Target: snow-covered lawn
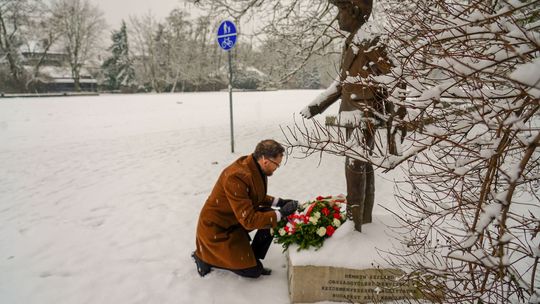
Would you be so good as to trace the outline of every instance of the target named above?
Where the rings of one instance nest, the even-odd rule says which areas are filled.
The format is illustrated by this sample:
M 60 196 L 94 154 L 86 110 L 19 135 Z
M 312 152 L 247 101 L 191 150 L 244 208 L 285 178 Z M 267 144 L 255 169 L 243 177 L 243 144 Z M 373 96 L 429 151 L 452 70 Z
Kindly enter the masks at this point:
M 235 137 L 236 153 L 230 153 L 228 92 L 209 93 L 146 95 L 104 95 L 93 97 L 78 97 L 27 99 L 0 99 L 0 268 L 0 303 L 289 303 L 285 259 L 279 244 L 272 245 L 264 264 L 273 269 L 272 275 L 253 280 L 242 278 L 225 271 L 215 270 L 203 279 L 199 277 L 190 256 L 194 248 L 194 235 L 199 211 L 221 170 L 239 156 L 251 153 L 257 142 L 265 138 L 283 139 L 279 126 L 292 123 L 294 115 L 321 91 L 274 91 L 234 93 Z M 341 158 L 325 155 L 319 165 L 319 158 L 298 159 L 293 156 L 269 180 L 269 194 L 303 201 L 321 195 L 345 193 L 344 162 Z M 377 203 L 392 204 L 391 175 L 377 175 Z M 375 206 L 374 214 L 383 212 L 381 206 Z M 351 252 L 342 252 L 337 257 L 349 257 Z M 336 113 L 335 105 L 327 113 Z

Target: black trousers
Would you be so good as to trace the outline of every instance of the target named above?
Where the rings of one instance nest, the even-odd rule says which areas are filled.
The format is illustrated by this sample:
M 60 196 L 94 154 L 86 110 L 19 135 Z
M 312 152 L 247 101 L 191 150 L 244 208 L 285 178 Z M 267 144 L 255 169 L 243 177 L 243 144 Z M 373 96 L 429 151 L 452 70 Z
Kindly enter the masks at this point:
M 257 262 L 256 266 L 244 269 L 227 269 L 241 276 L 245 277 L 256 278 L 260 276 L 263 271 L 263 266 L 260 260 L 265 258 L 265 257 L 272 242 L 273 237 L 270 233 L 270 229 L 258 229 L 251 243 L 251 247 L 255 255 Z
M 251 243 L 251 247 L 255 255 L 256 259 L 264 259 L 267 253 L 272 242 L 273 238 L 270 232 L 270 229 L 258 229 Z

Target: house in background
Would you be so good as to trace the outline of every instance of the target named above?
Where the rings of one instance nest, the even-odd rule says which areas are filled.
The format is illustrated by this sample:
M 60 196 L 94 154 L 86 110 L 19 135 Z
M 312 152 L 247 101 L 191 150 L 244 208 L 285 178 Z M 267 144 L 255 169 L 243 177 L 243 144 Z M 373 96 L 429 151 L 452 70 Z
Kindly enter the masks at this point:
M 39 70 L 38 77 L 34 78 L 32 86 L 37 92 L 71 92 L 75 91 L 75 81 L 71 75 L 71 71 L 70 67 L 60 66 L 50 66 L 44 65 Z M 79 85 L 80 91 L 91 92 L 97 92 L 97 81 L 87 70 L 83 68 L 80 73 Z
M 32 91 L 41 93 L 54 92 L 75 92 L 75 81 L 71 73 L 68 55 L 58 50 L 45 52 L 39 47 L 39 44 L 33 44 L 32 46 L 26 45 L 21 52 L 23 60 L 23 67 L 29 75 L 35 75 L 31 79 L 30 86 Z M 80 77 L 79 82 L 81 91 L 90 92 L 97 92 L 97 81 L 92 75 L 86 67 L 82 67 L 80 73 Z M 35 72 L 35 68 L 41 60 L 37 75 Z

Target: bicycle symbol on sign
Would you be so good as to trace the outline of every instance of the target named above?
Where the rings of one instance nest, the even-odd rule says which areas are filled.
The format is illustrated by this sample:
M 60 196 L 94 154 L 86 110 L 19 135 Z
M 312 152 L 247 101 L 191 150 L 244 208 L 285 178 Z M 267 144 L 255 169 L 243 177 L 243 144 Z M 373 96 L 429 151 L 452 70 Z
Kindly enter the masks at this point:
M 233 48 L 231 47 L 235 44 L 234 43 L 229 37 L 226 37 L 221 43 L 221 47 L 225 49 L 226 49 Z

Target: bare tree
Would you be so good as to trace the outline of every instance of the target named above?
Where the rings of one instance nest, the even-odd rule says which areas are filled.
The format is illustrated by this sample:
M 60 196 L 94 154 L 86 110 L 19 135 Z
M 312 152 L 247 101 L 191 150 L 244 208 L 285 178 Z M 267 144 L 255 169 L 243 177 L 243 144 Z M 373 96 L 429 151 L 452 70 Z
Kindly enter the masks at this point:
M 75 90 L 80 91 L 80 73 L 82 68 L 98 48 L 102 32 L 105 28 L 105 21 L 102 13 L 97 6 L 92 5 L 88 0 L 56 0 L 52 3 L 53 21 L 57 31 L 61 33 L 61 38 L 68 56 L 72 74 L 75 84 Z
M 24 27 L 22 31 L 25 42 L 26 51 L 33 54 L 31 55 L 36 57 L 31 60 L 26 60 L 25 65 L 31 66 L 33 69 L 26 82 L 26 88 L 29 89 L 29 85 L 38 78 L 40 69 L 47 60 L 47 58 L 52 47 L 57 43 L 61 33 L 58 32 L 54 25 L 54 21 L 52 13 L 49 7 L 43 3 L 37 3 L 34 7 L 33 18 L 29 19 L 28 26 Z
M 193 19 L 185 12 L 179 9 L 174 9 L 165 20 L 160 22 L 150 15 L 140 18 L 132 17 L 130 21 L 134 39 L 134 58 L 138 58 L 137 63 L 139 71 L 138 75 L 140 83 L 147 83 L 156 92 L 183 90 L 197 91 L 201 90 L 216 89 L 213 85 L 220 77 L 220 66 L 224 52 L 219 52 L 214 37 L 214 30 L 217 26 L 209 16 L 199 16 Z
M 7 61 L 11 76 L 15 83 L 23 84 L 23 73 L 22 58 L 20 52 L 20 47 L 25 42 L 24 31 L 28 29 L 37 16 L 36 13 L 41 2 L 37 0 L 0 0 L 0 63 L 4 59 Z
M 171 51 L 171 55 L 169 77 L 171 84 L 172 82 L 171 92 L 177 91 L 177 86 L 180 82 L 181 87 L 179 91 L 185 91 L 186 82 L 194 67 L 195 53 L 191 51 L 192 48 L 190 38 L 192 31 L 192 24 L 189 17 L 189 14 L 179 9 L 176 9 L 171 12 L 167 18 L 167 40 Z
M 251 25 L 251 32 L 242 32 L 241 36 L 251 40 L 265 51 L 279 55 L 285 54 L 279 58 L 287 60 L 268 62 L 268 64 L 283 65 L 271 70 L 276 76 L 276 82 L 281 84 L 287 82 L 299 71 L 306 67 L 314 56 L 324 56 L 334 53 L 339 53 L 339 46 L 336 42 L 345 34 L 338 31 L 335 22 L 336 10 L 325 0 L 288 0 L 284 1 L 272 0 L 268 1 L 254 0 L 189 0 L 208 11 L 212 12 L 213 16 L 232 19 L 239 24 Z M 264 49 L 271 44 L 273 49 Z M 269 56 L 263 56 L 263 60 Z
M 130 37 L 133 37 L 132 51 L 136 70 L 136 77 L 139 84 L 143 84 L 149 80 L 153 91 L 161 92 L 163 87 L 159 84 L 161 79 L 165 77 L 161 75 L 158 65 L 157 52 L 162 51 L 155 46 L 156 42 L 156 35 L 158 32 L 159 24 L 153 15 L 149 14 L 141 17 L 130 17 L 130 24 L 129 31 Z

